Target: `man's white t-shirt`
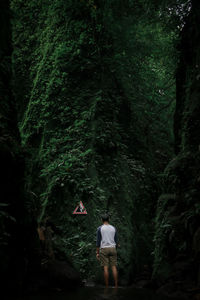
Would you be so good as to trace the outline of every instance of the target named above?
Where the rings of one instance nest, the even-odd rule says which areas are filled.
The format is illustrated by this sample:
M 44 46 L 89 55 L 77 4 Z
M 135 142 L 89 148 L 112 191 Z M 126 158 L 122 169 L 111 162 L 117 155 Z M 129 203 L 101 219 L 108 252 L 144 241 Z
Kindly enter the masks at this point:
M 117 235 L 116 228 L 113 226 L 109 224 L 105 225 L 105 224 L 98 227 L 97 232 L 97 247 L 103 248 L 112 247 L 116 247 L 117 241 Z

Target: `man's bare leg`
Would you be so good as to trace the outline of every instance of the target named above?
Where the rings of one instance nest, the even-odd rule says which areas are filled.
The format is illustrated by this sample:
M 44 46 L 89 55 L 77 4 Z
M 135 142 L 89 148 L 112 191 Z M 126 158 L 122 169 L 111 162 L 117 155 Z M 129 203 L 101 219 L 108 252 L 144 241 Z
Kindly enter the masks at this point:
M 108 266 L 104 266 L 104 278 L 106 287 L 108 287 L 109 279 L 109 273 Z
M 118 286 L 118 272 L 116 266 L 112 266 L 112 271 L 115 284 L 116 289 Z

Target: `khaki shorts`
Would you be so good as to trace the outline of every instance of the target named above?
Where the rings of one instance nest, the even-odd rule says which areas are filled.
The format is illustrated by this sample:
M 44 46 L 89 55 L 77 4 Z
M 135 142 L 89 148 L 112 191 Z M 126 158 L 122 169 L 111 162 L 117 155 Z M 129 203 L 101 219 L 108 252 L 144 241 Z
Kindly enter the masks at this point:
M 115 247 L 110 247 L 108 248 L 101 248 L 100 251 L 100 260 L 101 266 L 116 266 L 117 264 L 117 252 Z

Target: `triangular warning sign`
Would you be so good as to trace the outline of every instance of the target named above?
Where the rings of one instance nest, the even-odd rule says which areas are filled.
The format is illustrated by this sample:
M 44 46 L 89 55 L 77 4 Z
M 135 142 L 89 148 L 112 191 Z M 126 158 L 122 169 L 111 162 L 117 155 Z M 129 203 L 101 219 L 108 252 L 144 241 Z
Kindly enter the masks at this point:
M 73 214 L 87 214 L 87 212 L 81 200 L 79 203 L 79 204 L 74 211 Z

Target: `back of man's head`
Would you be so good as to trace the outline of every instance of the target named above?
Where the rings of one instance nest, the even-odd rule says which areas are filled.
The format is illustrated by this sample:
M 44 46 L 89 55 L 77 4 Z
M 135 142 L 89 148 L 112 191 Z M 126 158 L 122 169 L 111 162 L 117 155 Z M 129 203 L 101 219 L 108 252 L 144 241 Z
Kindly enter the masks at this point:
M 108 223 L 109 219 L 109 215 L 107 214 L 102 214 L 101 217 L 103 222 L 106 222 L 107 221 Z

